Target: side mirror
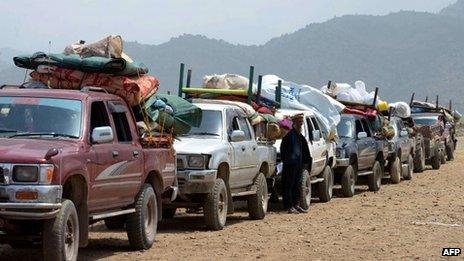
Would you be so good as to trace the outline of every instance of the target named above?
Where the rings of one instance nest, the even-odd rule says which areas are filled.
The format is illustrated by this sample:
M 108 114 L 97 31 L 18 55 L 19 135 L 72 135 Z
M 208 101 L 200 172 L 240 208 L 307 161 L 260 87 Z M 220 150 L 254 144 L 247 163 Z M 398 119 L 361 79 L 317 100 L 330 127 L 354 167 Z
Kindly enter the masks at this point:
M 368 137 L 367 133 L 365 132 L 360 132 L 357 134 L 357 138 L 359 139 L 363 139 Z
M 231 133 L 230 138 L 232 142 L 239 142 L 245 140 L 245 133 L 243 131 L 239 130 L 235 130 Z
M 313 130 L 312 133 L 313 141 L 317 142 L 320 141 L 321 137 L 321 134 L 319 130 Z
M 113 132 L 111 127 L 107 126 L 103 126 L 105 127 L 97 127 L 93 129 L 91 137 L 92 138 L 92 142 L 95 143 L 99 144 L 112 142 L 114 138 Z
M 408 136 L 409 133 L 408 132 L 406 129 L 404 129 L 400 132 L 400 136 L 402 137 L 404 137 Z

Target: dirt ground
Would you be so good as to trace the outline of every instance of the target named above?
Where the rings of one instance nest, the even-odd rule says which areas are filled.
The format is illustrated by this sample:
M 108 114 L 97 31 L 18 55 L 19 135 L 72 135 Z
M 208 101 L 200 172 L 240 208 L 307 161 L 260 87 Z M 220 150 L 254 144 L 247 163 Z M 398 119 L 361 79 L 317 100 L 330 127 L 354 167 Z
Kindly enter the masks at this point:
M 350 198 L 335 197 L 330 203 L 319 203 L 315 199 L 308 214 L 291 215 L 281 211 L 274 206 L 264 220 L 250 221 L 245 212 L 240 212 L 228 218 L 227 228 L 217 232 L 206 231 L 203 225 L 201 216 L 178 215 L 173 220 L 161 221 L 155 245 L 149 251 L 137 252 L 130 251 L 125 231 L 107 231 L 101 224 L 93 225 L 89 247 L 79 251 L 79 259 L 84 260 L 106 259 L 123 260 L 159 260 L 199 259 L 207 260 L 224 259 L 287 259 L 344 260 L 361 259 L 370 260 L 379 259 L 386 260 L 409 259 L 440 259 L 442 247 L 464 247 L 464 149 L 457 149 L 455 161 L 449 162 L 438 171 L 428 170 L 423 173 L 415 174 L 412 181 L 403 181 L 398 185 L 384 184 L 378 193 L 368 192 L 366 186 L 358 186 L 356 197 Z M 0 245 L 0 260 L 36 260 L 41 254 L 39 250 L 14 250 L 5 245 Z

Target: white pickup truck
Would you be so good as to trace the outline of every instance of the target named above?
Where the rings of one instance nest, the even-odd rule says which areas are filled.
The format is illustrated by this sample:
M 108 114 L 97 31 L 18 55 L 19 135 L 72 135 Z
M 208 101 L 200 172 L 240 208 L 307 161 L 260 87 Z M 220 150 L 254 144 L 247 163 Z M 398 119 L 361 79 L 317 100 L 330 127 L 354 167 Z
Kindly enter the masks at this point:
M 272 144 L 258 142 L 251 124 L 240 107 L 209 100 L 204 102 L 194 102 L 194 104 L 202 109 L 202 121 L 200 127 L 191 129 L 189 133 L 179 138 L 174 145 L 177 155 L 177 174 L 179 189 L 179 195 L 176 201 L 169 205 L 164 211 L 164 218 L 173 217 L 177 208 L 184 208 L 203 209 L 206 226 L 213 230 L 220 230 L 225 226 L 227 215 L 233 212 L 233 200 L 244 200 L 248 202 L 248 211 L 251 219 L 263 219 L 267 211 L 268 201 L 267 179 L 275 173 L 276 151 Z
M 323 130 L 321 120 L 317 117 L 315 112 L 308 110 L 304 111 L 281 109 L 277 112 L 290 117 L 297 114 L 304 114 L 305 119 L 302 129 L 302 133 L 306 139 L 308 144 L 311 160 L 311 164 L 308 168 L 304 170 L 301 187 L 302 193 L 301 192 L 300 206 L 305 209 L 309 208 L 312 192 L 312 185 L 316 186 L 317 195 L 322 202 L 327 202 L 331 200 L 333 192 L 334 179 L 333 168 L 335 165 L 335 149 L 336 145 L 334 141 L 329 141 L 327 132 Z M 277 186 L 281 177 L 282 165 L 279 161 L 275 177 L 276 182 Z M 278 200 L 278 186 L 272 189 L 273 194 L 272 199 Z M 280 154 L 280 145 L 282 140 L 277 140 L 274 145 Z M 280 156 L 277 160 L 280 161 Z

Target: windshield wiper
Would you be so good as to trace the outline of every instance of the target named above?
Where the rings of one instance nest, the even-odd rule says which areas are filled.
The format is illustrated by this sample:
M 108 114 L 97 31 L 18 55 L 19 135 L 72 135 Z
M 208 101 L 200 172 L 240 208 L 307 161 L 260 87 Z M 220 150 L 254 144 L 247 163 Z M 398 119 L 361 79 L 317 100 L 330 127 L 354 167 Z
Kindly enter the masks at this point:
M 189 133 L 186 135 L 207 135 L 216 136 L 220 136 L 219 134 L 207 132 L 197 132 L 193 133 Z
M 43 132 L 26 132 L 24 133 L 17 133 L 11 136 L 10 137 L 10 138 L 15 137 L 35 136 L 49 136 L 58 137 L 75 138 L 75 139 L 79 138 L 79 137 L 72 135 L 60 133 L 56 133 L 52 132 L 51 133 Z

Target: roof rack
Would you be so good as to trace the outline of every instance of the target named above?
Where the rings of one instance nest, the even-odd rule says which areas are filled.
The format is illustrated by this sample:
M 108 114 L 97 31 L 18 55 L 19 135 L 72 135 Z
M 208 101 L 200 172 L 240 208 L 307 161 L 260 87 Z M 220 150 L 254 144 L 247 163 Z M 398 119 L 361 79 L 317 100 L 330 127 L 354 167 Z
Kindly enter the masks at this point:
M 106 90 L 100 87 L 95 87 L 89 86 L 87 87 L 83 87 L 81 90 L 81 92 L 87 92 L 85 93 L 92 92 L 100 92 L 108 94 L 110 93 Z

